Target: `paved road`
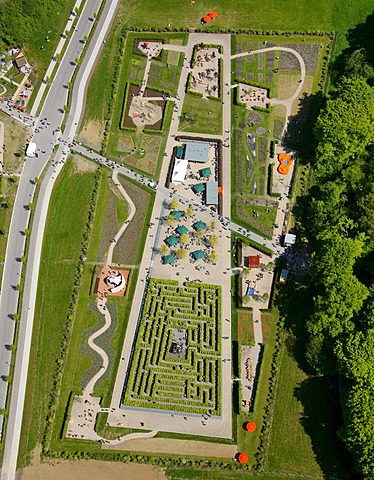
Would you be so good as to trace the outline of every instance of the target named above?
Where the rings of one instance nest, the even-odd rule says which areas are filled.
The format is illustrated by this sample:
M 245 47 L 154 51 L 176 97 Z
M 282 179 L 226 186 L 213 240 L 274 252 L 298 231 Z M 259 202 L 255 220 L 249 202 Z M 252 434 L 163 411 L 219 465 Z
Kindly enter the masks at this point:
M 14 327 L 13 313 L 17 311 L 18 299 L 18 291 L 13 288 L 19 283 L 22 265 L 17 259 L 23 255 L 25 240 L 24 232 L 28 227 L 30 211 L 25 208 L 33 199 L 35 189 L 34 178 L 39 177 L 46 165 L 55 145 L 59 144 L 59 128 L 63 119 L 63 106 L 66 102 L 67 91 L 66 86 L 70 80 L 74 70 L 74 60 L 81 55 L 84 45 L 83 38 L 90 33 L 93 23 L 93 18 L 100 6 L 102 0 L 91 0 L 84 5 L 77 25 L 50 89 L 39 118 L 34 126 L 34 134 L 32 138 L 40 150 L 39 157 L 27 160 L 24 165 L 17 193 L 12 220 L 9 232 L 2 287 L 2 298 L 0 306 L 0 316 L 2 323 L 0 334 L 0 373 L 2 381 L 0 385 L 0 408 L 4 408 L 6 399 L 8 384 L 6 379 L 12 354 L 8 347 L 13 343 Z M 28 266 L 26 274 L 18 344 L 3 462 L 1 480 L 15 479 L 15 475 L 21 427 L 33 321 L 41 248 L 47 211 L 53 184 L 65 160 L 64 142 L 57 150 L 54 163 L 49 167 L 40 191 L 30 243 Z M 85 84 L 119 1 L 115 0 L 106 4 L 78 74 L 72 98 L 72 109 L 66 124 L 66 144 L 72 138 L 81 114 Z M 30 123 L 34 120 L 23 117 L 26 123 Z M 0 428 L 4 417 L 0 416 Z

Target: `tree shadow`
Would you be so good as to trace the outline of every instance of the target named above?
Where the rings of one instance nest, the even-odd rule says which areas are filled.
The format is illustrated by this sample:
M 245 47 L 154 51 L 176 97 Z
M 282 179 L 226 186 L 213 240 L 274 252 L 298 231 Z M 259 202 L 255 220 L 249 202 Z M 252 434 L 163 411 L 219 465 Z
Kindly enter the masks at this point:
M 325 100 L 323 93 L 320 91 L 313 94 L 304 93 L 302 97 L 299 100 L 299 109 L 297 114 L 291 117 L 288 126 L 285 136 L 284 141 L 285 146 L 292 149 L 300 151 L 306 159 L 313 158 L 313 153 L 315 149 L 316 143 L 313 131 L 315 123 L 320 111 L 324 104 Z
M 373 13 L 367 17 L 365 22 L 358 25 L 354 28 L 349 30 L 347 36 L 348 47 L 343 50 L 334 60 L 330 65 L 329 74 L 332 84 L 335 84 L 345 72 L 347 58 L 355 51 L 363 48 L 368 62 L 374 65 L 374 52 L 372 45 L 374 38 L 374 13 Z
M 294 393 L 295 397 L 299 400 L 303 407 L 303 415 L 300 420 L 301 424 L 311 441 L 313 450 L 317 462 L 323 471 L 326 477 L 334 477 L 351 480 L 361 478 L 354 472 L 352 458 L 345 448 L 343 442 L 337 437 L 336 433 L 342 424 L 343 420 L 340 405 L 338 399 L 338 381 L 336 377 L 314 378 L 310 377 L 295 388 Z

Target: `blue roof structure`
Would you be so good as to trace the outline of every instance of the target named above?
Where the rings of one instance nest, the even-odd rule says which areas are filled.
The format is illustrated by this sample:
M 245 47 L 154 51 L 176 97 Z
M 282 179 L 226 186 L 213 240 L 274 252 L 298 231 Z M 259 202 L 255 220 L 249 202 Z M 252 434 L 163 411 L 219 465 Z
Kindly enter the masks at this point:
M 186 145 L 184 159 L 189 161 L 196 162 L 205 163 L 208 159 L 209 150 L 210 144 L 207 142 L 187 140 Z

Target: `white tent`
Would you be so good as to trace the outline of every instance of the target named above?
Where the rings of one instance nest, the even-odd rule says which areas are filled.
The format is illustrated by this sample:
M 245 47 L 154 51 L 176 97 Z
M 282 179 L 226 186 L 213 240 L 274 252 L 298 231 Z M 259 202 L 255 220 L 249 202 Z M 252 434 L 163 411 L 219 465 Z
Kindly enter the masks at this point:
M 287 233 L 284 238 L 284 246 L 291 246 L 295 244 L 296 240 L 296 235 Z
M 186 175 L 188 163 L 188 160 L 180 159 L 176 159 L 172 175 L 172 180 L 171 178 L 172 183 L 183 182 L 184 182 Z

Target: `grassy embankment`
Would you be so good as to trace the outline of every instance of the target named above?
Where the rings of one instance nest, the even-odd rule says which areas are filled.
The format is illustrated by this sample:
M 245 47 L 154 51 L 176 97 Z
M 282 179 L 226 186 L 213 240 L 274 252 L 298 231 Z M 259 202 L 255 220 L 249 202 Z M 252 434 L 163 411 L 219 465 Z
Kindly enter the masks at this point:
M 49 395 L 60 343 L 64 330 L 64 319 L 69 305 L 82 234 L 87 216 L 88 204 L 91 194 L 94 172 L 75 173 L 70 162 L 58 180 L 53 196 L 48 219 L 39 288 L 37 314 L 35 324 L 30 371 L 21 447 L 22 458 L 32 451 L 41 440 L 45 424 L 45 417 L 48 409 Z M 100 187 L 95 219 L 81 285 L 73 333 L 65 366 L 59 403 L 55 420 L 51 448 L 57 450 L 73 451 L 82 448 L 92 452 L 98 449 L 98 445 L 89 443 L 83 445 L 74 441 L 64 441 L 63 436 L 72 393 L 81 393 L 82 380 L 86 379 L 88 370 L 99 366 L 100 359 L 95 357 L 87 346 L 87 333 L 96 329 L 101 318 L 89 307 L 96 301 L 92 289 L 96 268 L 103 264 L 97 261 L 99 247 L 107 214 L 106 205 L 111 192 L 109 178 L 104 175 Z M 121 298 L 109 299 L 108 305 L 114 304 L 113 327 L 109 336 L 103 339 L 104 348 L 108 351 L 110 362 L 108 373 L 98 384 L 94 394 L 102 397 L 103 405 L 109 405 L 133 294 L 136 283 L 137 269 L 131 272 L 129 289 L 125 299 Z M 124 202 L 120 205 L 118 199 L 114 204 L 114 214 L 110 221 L 117 225 L 126 218 L 128 207 Z M 143 198 L 143 210 L 140 205 L 135 217 L 149 218 L 152 201 L 152 195 L 146 192 L 148 196 Z M 146 229 L 144 229 L 136 251 L 132 250 L 133 258 L 126 258 L 134 265 L 139 261 L 139 253 L 145 240 Z M 98 430 L 106 432 L 104 414 L 98 419 Z M 74 215 L 69 207 L 74 202 Z M 32 409 L 30 405 L 38 405 L 38 409 Z

